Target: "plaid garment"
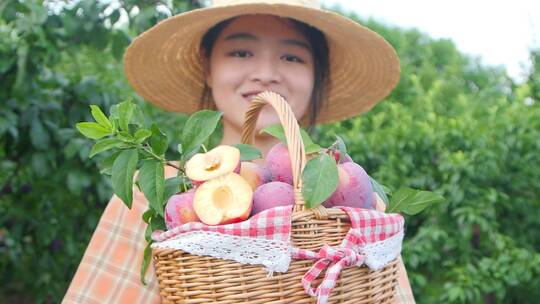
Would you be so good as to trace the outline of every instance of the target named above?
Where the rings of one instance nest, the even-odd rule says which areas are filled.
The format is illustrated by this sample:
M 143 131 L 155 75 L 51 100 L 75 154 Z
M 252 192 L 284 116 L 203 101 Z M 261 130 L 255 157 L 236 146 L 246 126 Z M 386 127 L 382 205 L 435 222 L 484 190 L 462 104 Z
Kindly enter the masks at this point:
M 101 218 L 62 302 L 66 304 L 73 303 L 127 303 L 131 304 L 146 303 L 161 303 L 158 285 L 152 264 L 151 263 L 146 276 L 146 286 L 140 282 L 140 270 L 143 253 L 146 242 L 144 236 L 146 225 L 142 220 L 142 214 L 148 209 L 148 204 L 142 193 L 134 189 L 132 210 L 127 209 L 120 199 L 114 195 L 107 206 Z M 400 258 L 399 267 L 398 287 L 396 294 L 396 303 L 410 304 L 415 303 L 403 263 Z M 166 170 L 166 177 L 175 176 L 176 172 L 169 166 Z M 384 211 L 384 204 L 378 203 L 378 210 Z

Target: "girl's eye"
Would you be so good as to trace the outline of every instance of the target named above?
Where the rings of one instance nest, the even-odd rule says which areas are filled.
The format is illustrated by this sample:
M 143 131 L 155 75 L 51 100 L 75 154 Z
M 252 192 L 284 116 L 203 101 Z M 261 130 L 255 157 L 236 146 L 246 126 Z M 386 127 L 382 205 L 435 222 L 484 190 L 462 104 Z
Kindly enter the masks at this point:
M 300 58 L 298 56 L 292 55 L 285 55 L 281 57 L 285 60 L 291 62 L 303 63 L 304 61 Z
M 250 57 L 253 55 L 250 52 L 246 51 L 234 51 L 228 54 L 233 57 L 237 57 L 242 58 Z

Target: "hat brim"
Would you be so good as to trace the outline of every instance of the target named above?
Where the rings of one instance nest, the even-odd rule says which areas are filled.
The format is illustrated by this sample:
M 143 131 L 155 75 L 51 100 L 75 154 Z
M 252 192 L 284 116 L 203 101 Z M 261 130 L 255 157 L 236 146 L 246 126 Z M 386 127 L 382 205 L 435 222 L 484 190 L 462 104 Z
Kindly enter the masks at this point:
M 318 115 L 316 123 L 326 123 L 338 121 L 369 111 L 376 103 L 388 95 L 398 82 L 400 73 L 399 60 L 393 47 L 377 33 L 353 21 L 334 12 L 294 5 L 258 3 L 260 4 L 243 4 L 197 9 L 165 19 L 133 40 L 124 56 L 124 68 L 128 81 L 140 96 L 159 107 L 172 112 L 192 113 L 199 110 L 204 83 L 204 74 L 199 49 L 201 39 L 208 29 L 219 22 L 236 16 L 250 14 L 268 14 L 295 19 L 318 28 L 325 34 L 329 47 L 330 79 L 328 97 Z

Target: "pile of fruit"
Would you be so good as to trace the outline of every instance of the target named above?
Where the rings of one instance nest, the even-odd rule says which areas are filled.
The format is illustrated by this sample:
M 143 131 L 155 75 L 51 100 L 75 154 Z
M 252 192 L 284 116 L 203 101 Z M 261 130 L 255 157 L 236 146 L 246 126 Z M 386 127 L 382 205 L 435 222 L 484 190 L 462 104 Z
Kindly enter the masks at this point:
M 185 164 L 185 173 L 194 187 L 185 192 L 175 194 L 168 199 L 165 209 L 165 221 L 168 230 L 189 222 L 201 222 L 208 225 L 221 225 L 243 221 L 264 210 L 279 206 L 295 205 L 294 197 L 292 171 L 287 145 L 278 142 L 267 154 L 264 165 L 249 161 L 241 161 L 240 150 L 234 146 L 220 145 L 205 153 L 198 153 L 191 157 Z M 325 151 L 336 159 L 339 179 L 337 187 L 330 197 L 323 202 L 323 206 L 328 208 L 339 206 L 374 209 L 376 198 L 368 174 L 346 154 L 340 157 L 339 150 L 330 149 Z

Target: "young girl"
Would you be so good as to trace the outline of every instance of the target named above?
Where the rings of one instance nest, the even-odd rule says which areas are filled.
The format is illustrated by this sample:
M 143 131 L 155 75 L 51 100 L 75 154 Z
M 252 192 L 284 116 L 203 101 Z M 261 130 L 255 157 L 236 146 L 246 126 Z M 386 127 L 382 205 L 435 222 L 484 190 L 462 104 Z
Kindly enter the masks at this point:
M 204 108 L 216 109 L 223 112 L 223 137 L 220 144 L 235 144 L 240 142 L 244 113 L 255 94 L 267 90 L 277 92 L 289 103 L 296 117 L 304 126 L 337 121 L 361 114 L 387 95 L 396 84 L 399 77 L 399 62 L 392 47 L 377 34 L 340 15 L 321 10 L 315 1 L 286 0 L 265 1 L 229 0 L 215 1 L 214 6 L 174 16 L 160 23 L 138 37 L 127 50 L 125 56 L 125 73 L 136 92 L 150 102 L 167 110 L 188 113 Z M 146 225 L 140 218 L 147 209 L 147 203 L 142 193 L 134 189 L 133 205 L 130 211 L 116 196 L 111 199 L 102 217 L 62 303 L 160 303 L 159 289 L 151 266 L 146 276 L 148 286 L 140 283 L 140 266 L 145 244 L 144 235 Z M 255 130 L 256 137 L 253 143 L 265 156 L 270 148 L 279 141 L 273 137 L 257 133 L 260 129 L 280 122 L 275 112 L 268 104 L 260 113 Z M 400 276 L 396 299 L 398 303 L 415 303 L 404 268 L 400 260 Z M 174 176 L 176 171 L 167 167 L 166 176 Z

